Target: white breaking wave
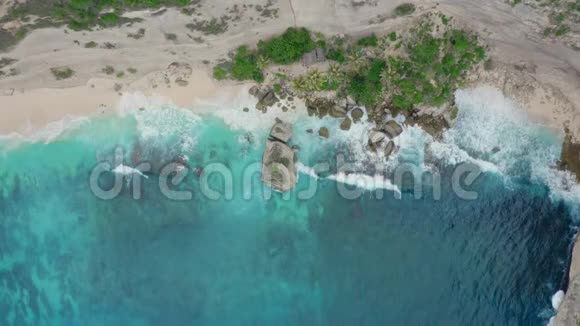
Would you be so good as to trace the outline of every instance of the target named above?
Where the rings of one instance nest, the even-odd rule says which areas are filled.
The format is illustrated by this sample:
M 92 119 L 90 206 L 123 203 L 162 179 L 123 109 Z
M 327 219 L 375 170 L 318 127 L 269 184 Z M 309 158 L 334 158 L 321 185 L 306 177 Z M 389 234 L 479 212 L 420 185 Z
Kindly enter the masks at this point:
M 146 177 L 144 178 L 148 179 L 148 176 L 144 175 L 140 170 L 121 164 L 112 170 L 114 173 L 126 176 L 130 176 L 135 174 L 141 176 Z
M 10 150 L 16 148 L 21 144 L 26 143 L 34 143 L 41 142 L 48 143 L 57 139 L 67 132 L 75 130 L 79 128 L 90 121 L 89 117 L 81 116 L 66 116 L 60 120 L 54 121 L 49 123 L 41 129 L 35 131 L 29 135 L 23 135 L 19 133 L 12 133 L 5 135 L 0 135 L 0 144 L 2 144 L 4 149 Z
M 553 309 L 557 311 L 559 307 L 564 299 L 565 294 L 564 291 L 560 290 L 559 290 L 552 296 L 551 301 Z
M 166 137 L 178 135 L 182 137 L 191 134 L 192 130 L 202 119 L 191 110 L 179 108 L 172 103 L 169 99 L 159 96 L 147 96 L 139 92 L 123 94 L 118 106 L 118 111 L 121 116 L 131 115 L 135 117 L 140 135 L 143 140 L 151 140 L 160 137 Z M 185 139 L 184 144 L 193 146 L 195 142 L 193 139 Z
M 381 175 L 370 176 L 368 175 L 357 173 L 346 174 L 346 173 L 339 172 L 338 174 L 332 175 L 327 178 L 338 182 L 354 186 L 371 191 L 379 189 L 384 189 L 392 191 L 396 193 L 397 198 L 401 198 L 401 192 L 399 188 L 395 185 L 388 179 Z

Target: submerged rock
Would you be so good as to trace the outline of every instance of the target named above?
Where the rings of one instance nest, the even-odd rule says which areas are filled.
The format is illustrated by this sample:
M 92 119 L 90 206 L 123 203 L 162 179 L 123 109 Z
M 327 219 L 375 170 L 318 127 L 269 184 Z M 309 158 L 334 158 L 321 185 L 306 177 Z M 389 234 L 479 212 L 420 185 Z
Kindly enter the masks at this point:
M 395 143 L 393 141 L 389 141 L 385 147 L 384 151 L 384 155 L 386 158 L 390 156 L 395 150 Z
M 295 164 L 296 158 L 294 150 L 284 142 L 273 140 L 267 140 L 265 150 L 262 161 L 262 181 L 269 187 L 275 190 L 283 192 L 291 190 L 297 184 L 297 174 Z
M 323 137 L 324 138 L 329 138 L 330 135 L 329 132 L 328 128 L 324 127 L 321 127 L 319 130 L 319 136 Z
M 362 109 L 358 108 L 355 108 L 351 110 L 351 118 L 352 118 L 354 122 L 359 122 L 362 118 L 364 116 L 364 112 Z
M 350 130 L 352 124 L 352 120 L 348 117 L 345 117 L 343 121 L 341 122 L 340 127 L 341 130 Z

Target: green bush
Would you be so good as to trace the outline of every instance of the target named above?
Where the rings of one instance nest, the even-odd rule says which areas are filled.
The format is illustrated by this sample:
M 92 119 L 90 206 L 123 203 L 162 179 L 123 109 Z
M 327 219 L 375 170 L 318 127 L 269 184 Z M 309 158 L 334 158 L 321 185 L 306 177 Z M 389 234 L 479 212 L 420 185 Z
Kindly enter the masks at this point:
M 359 46 L 368 47 L 373 47 L 377 46 L 378 42 L 378 40 L 375 34 L 371 34 L 370 36 L 364 37 L 358 40 L 357 43 Z
M 221 67 L 217 66 L 213 68 L 213 77 L 218 80 L 223 80 L 227 78 L 227 71 Z
M 346 60 L 345 53 L 343 49 L 341 48 L 332 48 L 327 50 L 326 57 L 327 59 L 339 62 L 340 63 L 344 63 Z
M 396 17 L 404 16 L 412 14 L 416 9 L 414 4 L 409 3 L 405 3 L 398 6 L 394 9 L 393 14 Z
M 50 70 L 54 77 L 58 80 L 68 79 L 74 75 L 74 70 L 68 67 L 57 67 L 55 68 L 51 68 Z
M 258 42 L 258 48 L 261 55 L 264 55 L 271 59 L 275 64 L 289 64 L 300 60 L 304 53 L 311 51 L 315 49 L 315 44 L 311 37 L 310 32 L 304 28 L 294 28 L 290 27 L 283 34 L 265 41 L 262 40 Z
M 368 69 L 352 76 L 349 82 L 348 93 L 358 102 L 364 105 L 375 105 L 382 101 L 383 91 L 380 78 L 381 72 L 385 70 L 386 66 L 386 62 L 384 61 L 375 59 L 371 63 Z
M 243 46 L 238 48 L 235 55 L 233 59 L 233 64 L 230 72 L 232 77 L 237 80 L 250 80 L 252 79 L 258 82 L 262 82 L 264 79 L 262 72 L 257 64 L 257 59 L 255 54 L 250 52 L 247 47 Z

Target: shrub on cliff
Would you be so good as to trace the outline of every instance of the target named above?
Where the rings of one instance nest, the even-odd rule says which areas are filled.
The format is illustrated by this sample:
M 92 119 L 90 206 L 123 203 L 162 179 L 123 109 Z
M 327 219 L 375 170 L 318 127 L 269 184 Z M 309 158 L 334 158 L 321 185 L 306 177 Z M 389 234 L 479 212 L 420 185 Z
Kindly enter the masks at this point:
M 300 60 L 304 53 L 314 50 L 316 46 L 314 41 L 312 39 L 309 31 L 305 28 L 288 28 L 282 35 L 266 40 L 260 40 L 258 43 L 258 48 L 261 55 L 264 55 L 271 59 L 275 64 L 289 64 Z

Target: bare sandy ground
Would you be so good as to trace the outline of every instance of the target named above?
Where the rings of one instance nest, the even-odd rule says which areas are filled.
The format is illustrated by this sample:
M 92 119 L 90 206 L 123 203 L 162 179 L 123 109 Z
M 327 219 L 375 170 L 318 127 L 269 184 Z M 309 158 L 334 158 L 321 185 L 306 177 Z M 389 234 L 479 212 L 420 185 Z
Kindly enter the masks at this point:
M 480 1 L 470 0 L 414 1 L 418 9 L 411 17 L 391 18 L 392 9 L 404 1 L 356 0 L 277 0 L 272 7 L 278 9 L 278 17 L 264 18 L 256 11 L 249 8 L 243 10 L 238 22 L 230 22 L 228 31 L 219 35 L 204 35 L 199 32 L 191 32 L 184 26 L 193 19 L 172 9 L 161 15 L 154 15 L 150 12 L 131 12 L 131 16 L 141 17 L 145 20 L 132 26 L 88 32 L 76 32 L 53 28 L 34 31 L 13 50 L 0 56 L 19 59 L 13 66 L 20 71 L 18 75 L 0 79 L 0 134 L 15 132 L 27 134 L 49 122 L 68 116 L 99 114 L 116 106 L 120 92 L 139 90 L 147 94 L 158 94 L 169 97 L 178 105 L 187 106 L 197 98 L 214 96 L 218 89 L 237 87 L 234 82 L 217 83 L 210 78 L 211 67 L 236 47 L 243 44 L 253 45 L 260 39 L 283 32 L 289 26 L 304 26 L 328 35 L 347 33 L 353 35 L 389 32 L 407 24 L 413 19 L 429 10 L 437 9 L 482 34 L 491 46 L 493 59 L 506 69 L 523 64 L 526 68 L 526 75 L 553 92 L 543 90 L 544 95 L 516 92 L 518 87 L 505 88 L 507 93 L 513 91 L 536 120 L 561 130 L 566 123 L 580 138 L 580 54 L 556 41 L 541 38 L 539 32 L 546 18 L 524 7 L 512 8 L 501 0 Z M 242 5 L 234 0 L 203 1 L 199 18 L 221 17 L 236 4 Z M 75 70 L 75 76 L 58 82 L 49 71 L 51 67 L 67 66 Z M 115 49 L 85 48 L 84 44 L 90 41 L 115 44 Z M 122 78 L 107 75 L 101 71 L 107 65 L 126 72 Z M 145 29 L 144 37 L 137 40 L 127 37 L 127 33 L 135 33 L 140 27 Z M 489 74 L 481 76 L 481 83 L 494 83 Z M 171 41 L 166 39 L 167 32 L 177 34 L 177 40 Z M 265 1 L 250 1 L 243 4 L 265 5 Z M 127 73 L 128 68 L 138 69 L 136 74 Z M 389 17 L 378 24 L 377 16 Z M 180 63 L 178 70 L 170 64 L 175 62 Z

